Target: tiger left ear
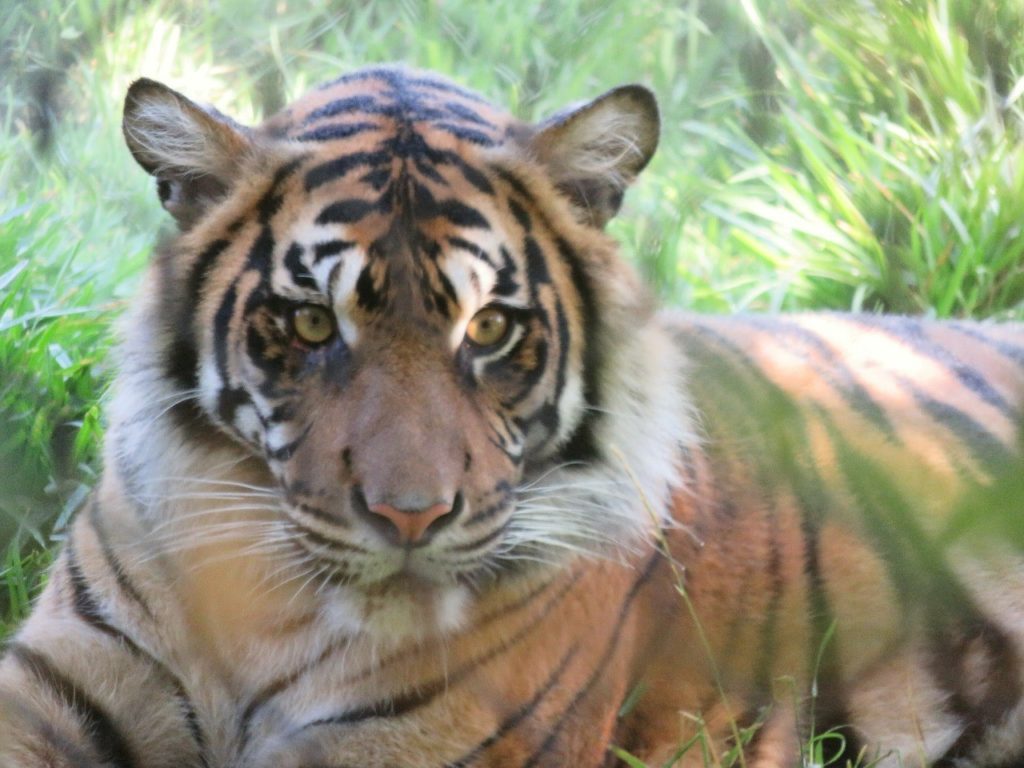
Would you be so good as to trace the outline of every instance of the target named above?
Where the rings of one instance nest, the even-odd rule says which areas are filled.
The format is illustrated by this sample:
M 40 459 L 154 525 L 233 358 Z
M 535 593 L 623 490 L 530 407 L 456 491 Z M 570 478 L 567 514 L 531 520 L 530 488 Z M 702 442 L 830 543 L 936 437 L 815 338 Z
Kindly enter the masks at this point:
M 131 84 L 126 96 L 122 128 L 126 142 L 135 160 L 156 179 L 159 197 L 164 207 L 176 220 L 182 230 L 188 230 L 210 206 L 224 196 L 237 175 L 237 168 L 253 145 L 248 130 L 215 110 L 201 106 L 161 83 L 143 78 Z
M 562 112 L 540 124 L 531 141 L 533 151 L 546 166 L 556 186 L 568 196 L 582 221 L 601 228 L 620 208 L 624 191 L 648 163 L 657 147 L 660 125 L 657 103 L 652 92 L 641 85 L 626 85 L 614 89 L 588 103 Z

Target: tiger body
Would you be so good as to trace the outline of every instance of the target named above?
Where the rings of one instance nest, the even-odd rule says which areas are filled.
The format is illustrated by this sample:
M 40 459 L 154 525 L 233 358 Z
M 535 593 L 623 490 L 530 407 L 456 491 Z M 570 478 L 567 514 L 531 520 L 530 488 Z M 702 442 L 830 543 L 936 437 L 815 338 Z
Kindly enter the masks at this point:
M 658 312 L 601 229 L 657 143 L 657 109 L 644 89 L 622 88 L 537 126 L 521 124 L 449 82 L 401 68 L 360 70 L 314 92 L 252 130 L 146 80 L 134 85 L 126 102 L 125 137 L 182 230 L 157 256 L 124 330 L 101 482 L 75 522 L 35 610 L 0 661 L 0 765 L 246 768 L 374 766 L 582 766 L 612 763 L 611 744 L 659 765 L 696 737 L 720 756 L 745 728 L 747 760 L 758 765 L 792 765 L 809 733 L 841 726 L 851 759 L 860 748 L 891 761 L 1002 764 L 1024 755 L 1021 663 L 1024 589 L 1019 556 L 1006 542 L 966 542 L 923 550 L 905 527 L 937 540 L 958 521 L 964 501 L 1020 467 L 1017 429 L 1024 409 L 1024 327 L 835 315 L 705 318 Z M 679 764 L 702 764 L 699 744 Z

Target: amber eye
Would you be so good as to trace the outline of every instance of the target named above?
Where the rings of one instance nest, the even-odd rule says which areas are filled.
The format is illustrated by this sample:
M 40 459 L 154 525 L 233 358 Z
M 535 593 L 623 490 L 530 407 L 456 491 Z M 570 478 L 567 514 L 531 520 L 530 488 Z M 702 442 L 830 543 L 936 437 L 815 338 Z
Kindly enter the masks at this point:
M 321 344 L 331 339 L 334 334 L 334 325 L 330 311 L 322 306 L 308 304 L 297 307 L 292 314 L 292 327 L 295 334 L 302 342 L 313 345 Z
M 496 307 L 486 307 L 474 315 L 467 326 L 466 337 L 471 343 L 479 347 L 491 347 L 497 345 L 505 339 L 512 326 L 508 313 L 503 309 Z

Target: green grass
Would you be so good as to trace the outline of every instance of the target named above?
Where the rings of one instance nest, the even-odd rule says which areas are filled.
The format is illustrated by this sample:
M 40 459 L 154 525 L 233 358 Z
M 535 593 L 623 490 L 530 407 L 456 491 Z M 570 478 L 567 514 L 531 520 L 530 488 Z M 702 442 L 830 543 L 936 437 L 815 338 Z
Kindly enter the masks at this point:
M 947 316 L 1024 318 L 1024 79 L 1024 0 L 718 0 L 578 0 L 479 4 L 470 0 L 365 2 L 326 14 L 298 0 L 216 3 L 124 0 L 12 0 L 0 22 L 0 316 L 0 638 L 23 616 L 55 538 L 96 477 L 113 321 L 165 222 L 148 178 L 135 166 L 120 140 L 120 103 L 127 85 L 137 76 L 155 77 L 244 121 L 255 121 L 319 81 L 369 62 L 400 61 L 441 71 L 532 120 L 623 82 L 642 81 L 657 91 L 663 112 L 662 147 L 610 229 L 668 302 L 706 311 L 785 310 L 805 307 L 880 310 Z

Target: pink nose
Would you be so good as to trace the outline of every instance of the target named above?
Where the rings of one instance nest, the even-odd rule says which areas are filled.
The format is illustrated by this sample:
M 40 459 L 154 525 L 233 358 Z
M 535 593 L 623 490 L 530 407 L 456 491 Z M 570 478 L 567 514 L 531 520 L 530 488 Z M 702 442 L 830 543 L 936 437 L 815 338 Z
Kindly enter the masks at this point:
M 442 519 L 451 513 L 453 507 L 451 503 L 442 502 L 423 509 L 404 510 L 385 503 L 374 504 L 369 506 L 369 510 L 374 514 L 390 522 L 388 533 L 396 539 L 397 543 L 405 545 L 414 544 L 426 539 L 428 531 L 432 533 L 445 525 Z

